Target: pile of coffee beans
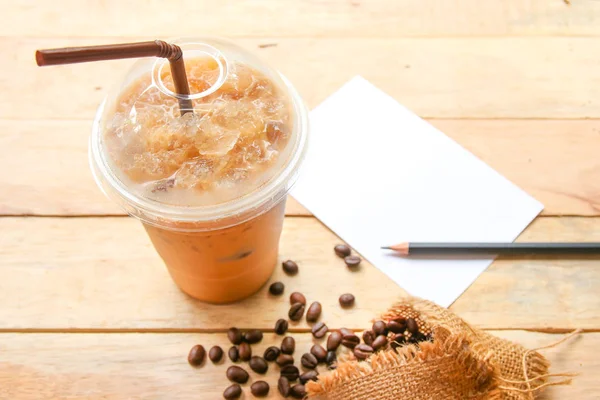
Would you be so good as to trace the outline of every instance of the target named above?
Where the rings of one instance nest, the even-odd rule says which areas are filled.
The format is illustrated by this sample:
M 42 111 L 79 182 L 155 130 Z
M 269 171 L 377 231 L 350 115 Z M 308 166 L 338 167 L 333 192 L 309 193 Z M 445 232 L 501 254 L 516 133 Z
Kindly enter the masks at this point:
M 318 369 L 319 365 L 325 365 L 327 369 L 336 369 L 338 348 L 346 348 L 359 361 L 368 359 L 371 355 L 379 351 L 396 348 L 406 343 L 418 343 L 431 339 L 431 334 L 422 331 L 417 320 L 411 316 L 384 321 L 376 321 L 369 330 L 364 331 L 361 338 L 354 332 L 345 328 L 330 330 L 324 321 L 319 321 L 322 313 L 322 305 L 317 301 L 312 302 L 308 308 L 306 298 L 301 292 L 294 292 L 289 296 L 290 306 L 287 318 L 280 318 L 275 322 L 274 329 L 275 334 L 283 336 L 287 333 L 289 326 L 288 319 L 295 322 L 305 318 L 307 322 L 312 324 L 311 333 L 315 339 L 323 339 L 325 347 L 317 342 L 297 360 L 305 372 L 301 372 L 295 364 L 296 340 L 291 336 L 285 336 L 279 346 L 269 346 L 261 356 L 253 354 L 252 345 L 262 342 L 263 332 L 255 329 L 245 331 L 232 327 L 227 332 L 227 336 L 232 345 L 227 354 L 232 363 L 247 362 L 250 369 L 261 376 L 269 371 L 269 363 L 275 363 L 279 370 L 279 378 L 277 382 L 277 391 L 285 398 L 292 397 L 300 400 L 306 396 L 305 384 L 310 381 L 317 381 L 319 374 Z M 243 393 L 241 385 L 246 384 L 250 378 L 248 372 L 240 366 L 234 365 L 227 368 L 226 377 L 233 383 L 223 391 L 223 398 L 227 400 L 239 399 Z M 335 246 L 334 251 L 337 256 L 343 259 L 349 269 L 354 270 L 359 266 L 362 258 L 355 256 L 347 245 L 342 244 Z M 207 354 L 203 345 L 197 344 L 189 351 L 188 360 L 190 365 L 197 367 L 204 363 Z M 263 380 L 257 380 L 250 385 L 250 393 L 257 398 L 269 396 L 270 384 Z M 222 347 L 214 346 L 208 351 L 208 358 L 215 364 L 222 362 L 224 353 Z M 290 259 L 282 263 L 282 268 L 287 275 L 296 275 L 299 271 L 298 264 Z M 339 303 L 342 308 L 354 307 L 355 297 L 350 293 L 345 293 L 339 296 Z M 268 289 L 271 296 L 281 296 L 285 290 L 285 285 L 281 282 L 273 282 Z

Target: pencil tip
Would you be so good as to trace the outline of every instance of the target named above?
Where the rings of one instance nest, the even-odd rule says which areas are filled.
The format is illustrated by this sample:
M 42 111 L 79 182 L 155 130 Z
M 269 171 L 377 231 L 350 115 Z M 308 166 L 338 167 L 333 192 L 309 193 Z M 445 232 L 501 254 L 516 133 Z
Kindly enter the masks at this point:
M 389 246 L 385 246 L 381 247 L 381 249 L 390 250 L 400 253 L 402 255 L 408 255 L 409 253 L 409 244 L 407 243 L 402 243 L 398 244 Z

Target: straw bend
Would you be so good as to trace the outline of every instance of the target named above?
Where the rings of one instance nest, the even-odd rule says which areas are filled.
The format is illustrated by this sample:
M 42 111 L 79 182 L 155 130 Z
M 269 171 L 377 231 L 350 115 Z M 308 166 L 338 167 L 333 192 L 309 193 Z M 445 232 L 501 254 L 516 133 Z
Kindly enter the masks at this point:
M 182 49 L 178 46 L 174 44 L 170 44 L 161 40 L 143 42 L 106 45 L 38 50 L 36 53 L 36 63 L 40 66 L 67 64 L 129 58 L 150 57 L 155 56 L 169 59 L 171 61 L 175 61 L 181 59 L 183 54 Z
M 37 50 L 35 56 L 37 65 L 42 66 L 68 64 L 108 60 L 147 57 L 161 57 L 169 60 L 173 81 L 182 115 L 193 111 L 193 104 L 189 97 L 190 91 L 185 68 L 182 49 L 177 45 L 160 40 L 143 42 L 94 46 Z

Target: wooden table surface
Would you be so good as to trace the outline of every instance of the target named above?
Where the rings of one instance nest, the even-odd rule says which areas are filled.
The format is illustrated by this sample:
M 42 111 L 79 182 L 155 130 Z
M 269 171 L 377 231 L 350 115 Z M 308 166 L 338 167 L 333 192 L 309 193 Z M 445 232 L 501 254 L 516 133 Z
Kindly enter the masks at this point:
M 1 1 L 4 23 L 0 25 L 0 89 L 0 305 L 0 399 L 219 399 L 226 384 L 225 364 L 194 369 L 186 363 L 187 351 L 195 343 L 227 345 L 224 331 L 231 326 L 269 330 L 256 352 L 279 340 L 271 332 L 276 319 L 287 314 L 286 301 L 269 299 L 265 289 L 240 304 L 213 307 L 187 298 L 175 287 L 138 222 L 126 216 L 96 188 L 87 164 L 87 143 L 94 111 L 110 85 L 118 80 L 131 61 L 118 61 L 41 69 L 34 65 L 34 49 L 187 36 L 215 35 L 232 37 L 287 75 L 312 108 L 354 75 L 362 75 L 447 134 L 544 204 L 545 210 L 518 240 L 600 241 L 600 0 L 517 0 L 253 0 L 125 1 L 109 0 Z M 544 354 L 553 362 L 553 372 L 580 372 L 571 387 L 554 387 L 545 392 L 546 399 L 600 399 L 600 261 L 586 260 L 497 260 L 450 308 L 476 326 L 533 348 L 551 343 L 577 327 L 586 333 Z M 289 200 L 280 251 L 281 258 L 297 260 L 302 273 L 290 279 L 278 269 L 272 280 L 281 279 L 288 287 L 324 304 L 324 319 L 330 327 L 366 328 L 368 320 L 405 293 L 368 263 L 358 273 L 348 273 L 330 249 L 340 240 L 298 204 Z M 339 290 L 356 293 L 357 306 L 344 312 L 336 304 Z M 312 341 L 305 322 L 291 327 L 299 339 L 299 355 Z M 275 383 L 274 367 L 266 380 Z

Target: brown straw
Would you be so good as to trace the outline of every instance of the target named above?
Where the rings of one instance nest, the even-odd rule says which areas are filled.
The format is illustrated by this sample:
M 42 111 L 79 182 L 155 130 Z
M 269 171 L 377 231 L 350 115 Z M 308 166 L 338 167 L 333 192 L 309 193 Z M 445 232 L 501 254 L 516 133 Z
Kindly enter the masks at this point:
M 189 95 L 190 91 L 183 58 L 183 53 L 180 47 L 174 44 L 170 44 L 160 40 L 146 42 L 96 46 L 82 47 L 76 47 L 40 50 L 36 51 L 36 61 L 38 66 L 56 65 L 130 58 L 149 57 L 153 56 L 165 58 L 169 60 L 171 72 L 175 88 L 175 93 L 183 95 Z M 178 98 L 181 115 L 193 111 L 193 105 L 191 99 L 186 99 Z

